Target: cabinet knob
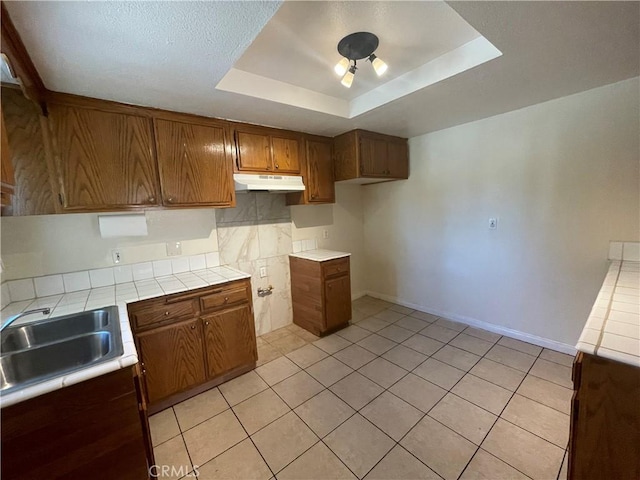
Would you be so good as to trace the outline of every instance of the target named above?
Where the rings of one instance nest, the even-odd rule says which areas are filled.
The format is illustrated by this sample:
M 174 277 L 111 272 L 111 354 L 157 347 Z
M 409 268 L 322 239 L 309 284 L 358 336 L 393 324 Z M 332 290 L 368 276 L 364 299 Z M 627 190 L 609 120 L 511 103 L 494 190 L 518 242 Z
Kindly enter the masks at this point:
M 209 321 L 205 321 L 205 326 L 207 326 L 211 323 Z
M 317 195 L 315 194 L 311 194 L 311 199 L 313 199 L 317 198 Z
M 155 203 L 155 197 L 152 196 L 148 198 L 148 203 L 152 204 Z
M 195 330 L 196 326 L 197 325 L 192 325 L 191 324 L 190 329 Z
M 277 164 L 275 164 L 275 168 L 278 169 L 279 169 L 279 165 Z
M 225 297 L 224 300 L 225 303 L 227 303 L 229 299 L 229 297 Z
M 337 271 L 340 272 L 341 271 L 341 267 L 337 267 Z
M 174 199 L 173 197 L 167 197 L 166 200 L 167 203 L 173 203 Z

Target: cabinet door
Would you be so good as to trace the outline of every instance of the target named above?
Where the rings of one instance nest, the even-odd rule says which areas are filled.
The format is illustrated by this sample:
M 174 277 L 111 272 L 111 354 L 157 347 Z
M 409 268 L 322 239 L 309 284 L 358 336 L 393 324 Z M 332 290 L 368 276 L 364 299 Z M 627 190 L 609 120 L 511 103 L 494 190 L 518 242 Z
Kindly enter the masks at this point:
M 379 138 L 371 137 L 361 136 L 360 141 L 360 176 L 387 176 L 387 162 L 388 156 L 387 141 Z
M 408 170 L 409 165 L 408 156 L 408 145 L 406 141 L 402 142 L 389 142 L 387 147 L 388 149 L 388 175 L 391 177 L 404 179 L 408 178 L 409 173 Z
M 0 187 L 1 191 L 0 197 L 2 206 L 7 206 L 11 204 L 11 196 L 14 190 L 15 182 L 9 147 L 9 143 L 2 111 L 0 110 L 1 147 L 1 157 L 0 170 L 1 168 Z
M 301 140 L 294 138 L 290 138 L 275 136 L 271 136 L 274 172 L 287 173 L 294 173 L 299 174 L 301 161 L 300 160 Z
M 335 189 L 333 172 L 332 149 L 331 142 L 307 140 L 306 144 L 307 148 L 307 184 L 309 203 L 331 203 L 335 201 Z
M 349 274 L 338 277 L 325 280 L 325 300 L 326 322 L 326 331 L 349 322 L 351 316 L 351 299 L 350 278 Z
M 152 403 L 202 383 L 206 380 L 202 337 L 200 324 L 197 319 L 191 320 L 163 327 L 139 334 L 137 338 L 141 359 L 145 371 L 146 387 L 149 402 Z
M 209 377 L 213 378 L 223 374 L 235 368 L 257 361 L 257 349 L 254 323 L 249 304 L 224 310 L 218 313 L 201 317 L 204 327 L 205 345 Z
M 232 160 L 227 147 L 225 126 L 209 126 L 162 120 L 155 120 L 155 129 L 160 180 L 164 205 L 231 205 L 234 193 Z
M 49 108 L 53 137 L 61 171 L 64 191 L 64 208 L 71 210 L 108 210 L 158 204 L 157 168 L 152 150 L 152 134 L 151 121 L 143 117 L 51 104 Z
M 240 171 L 268 171 L 272 170 L 272 164 L 271 145 L 269 135 L 253 131 L 236 130 L 235 134 L 237 153 L 237 166 Z

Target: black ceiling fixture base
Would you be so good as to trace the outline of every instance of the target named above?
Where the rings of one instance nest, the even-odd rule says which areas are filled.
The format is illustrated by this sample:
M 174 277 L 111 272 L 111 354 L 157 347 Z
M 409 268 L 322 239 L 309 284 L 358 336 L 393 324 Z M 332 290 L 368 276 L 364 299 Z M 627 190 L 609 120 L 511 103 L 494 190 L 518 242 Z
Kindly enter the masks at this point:
M 369 32 L 357 32 L 344 37 L 338 44 L 337 50 L 340 54 L 350 60 L 358 60 L 367 58 L 378 48 L 379 40 L 377 36 Z

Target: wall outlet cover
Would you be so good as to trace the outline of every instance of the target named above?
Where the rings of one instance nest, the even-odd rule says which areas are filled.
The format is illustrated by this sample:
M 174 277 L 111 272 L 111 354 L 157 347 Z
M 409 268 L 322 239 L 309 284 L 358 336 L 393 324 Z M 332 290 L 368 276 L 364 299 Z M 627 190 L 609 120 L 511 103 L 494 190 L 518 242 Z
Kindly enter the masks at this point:
M 182 254 L 182 251 L 181 242 L 169 242 L 166 244 L 167 256 L 177 256 Z
M 489 229 L 497 229 L 498 219 L 496 218 L 489 218 Z

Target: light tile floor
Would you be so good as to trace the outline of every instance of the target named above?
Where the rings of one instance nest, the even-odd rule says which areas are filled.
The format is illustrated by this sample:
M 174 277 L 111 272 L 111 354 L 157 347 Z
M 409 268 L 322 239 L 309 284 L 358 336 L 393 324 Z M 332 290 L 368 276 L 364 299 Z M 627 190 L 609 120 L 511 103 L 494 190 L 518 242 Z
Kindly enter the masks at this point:
M 175 466 L 173 479 L 197 469 L 199 479 L 425 479 L 565 479 L 571 393 L 571 356 L 368 297 L 353 302 L 353 325 L 321 340 L 293 324 L 258 338 L 259 360 L 257 369 L 150 417 L 152 439 L 157 463 Z

